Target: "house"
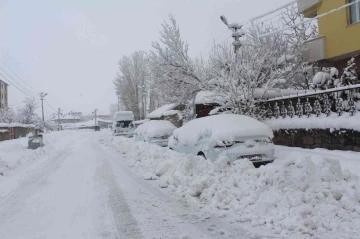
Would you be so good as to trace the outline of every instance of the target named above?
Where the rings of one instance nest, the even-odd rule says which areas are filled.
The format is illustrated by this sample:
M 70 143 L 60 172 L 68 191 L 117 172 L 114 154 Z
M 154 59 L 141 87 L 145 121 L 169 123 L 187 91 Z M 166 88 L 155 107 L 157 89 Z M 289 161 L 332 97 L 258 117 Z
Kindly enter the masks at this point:
M 179 104 L 166 104 L 157 109 L 150 113 L 146 116 L 146 119 L 155 120 L 166 120 L 170 121 L 173 125 L 177 127 L 181 127 L 183 123 L 182 118 L 182 112 L 185 108 L 185 105 Z
M 53 115 L 53 116 L 50 120 L 56 124 L 62 124 L 77 123 L 82 121 L 82 118 L 75 116 L 73 116 L 69 114 L 65 115 L 63 115 L 58 118 L 56 115 Z
M 69 115 L 73 117 L 75 117 L 81 119 L 83 118 L 82 112 L 70 112 L 70 114 Z
M 353 57 L 355 58 L 357 66 L 360 66 L 360 56 L 356 57 L 358 55 L 360 55 L 360 4 L 359 2 L 354 5 L 331 13 L 318 19 L 318 23 L 319 37 L 309 40 L 306 44 L 306 48 L 305 53 L 311 62 L 318 62 L 320 66 L 328 66 L 335 67 L 339 70 L 345 68 L 349 59 Z M 307 18 L 313 18 L 321 14 L 327 13 L 332 10 L 336 9 L 348 3 L 354 2 L 356 0 L 297 0 L 298 11 Z M 360 74 L 360 67 L 358 67 L 358 70 Z
M 0 109 L 7 109 L 8 107 L 8 84 L 5 82 L 1 80 L 0 81 Z

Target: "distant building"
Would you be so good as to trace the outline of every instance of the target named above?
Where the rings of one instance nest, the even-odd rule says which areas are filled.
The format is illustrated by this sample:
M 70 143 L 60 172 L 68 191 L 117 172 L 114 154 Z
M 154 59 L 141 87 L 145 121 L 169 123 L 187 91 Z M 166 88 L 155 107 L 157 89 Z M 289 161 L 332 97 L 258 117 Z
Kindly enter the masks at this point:
M 1 80 L 0 81 L 0 109 L 4 109 L 8 108 L 8 84 Z
M 79 118 L 79 119 L 83 118 L 82 112 L 72 112 L 69 114 L 73 117 Z

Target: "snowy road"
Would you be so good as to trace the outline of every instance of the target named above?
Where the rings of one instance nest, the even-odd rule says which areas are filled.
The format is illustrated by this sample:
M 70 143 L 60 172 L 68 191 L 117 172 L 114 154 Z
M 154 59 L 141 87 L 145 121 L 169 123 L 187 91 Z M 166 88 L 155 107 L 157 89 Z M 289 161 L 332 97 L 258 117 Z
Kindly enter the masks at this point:
M 136 175 L 122 162 L 120 154 L 112 149 L 99 143 L 102 133 L 88 132 L 61 132 L 46 135 L 46 147 L 30 153 L 26 149 L 26 140 L 17 141 L 16 149 L 20 152 L 16 162 L 12 166 L 12 170 L 5 171 L 5 177 L 0 177 L 0 238 L 18 239 L 39 238 L 70 238 L 74 239 L 89 238 L 249 238 L 247 232 L 222 220 L 203 213 L 199 209 L 180 201 L 172 199 L 160 189 Z M 9 158 L 12 153 L 0 155 L 0 161 L 15 161 Z M 2 143 L 0 149 L 11 148 L 15 141 Z

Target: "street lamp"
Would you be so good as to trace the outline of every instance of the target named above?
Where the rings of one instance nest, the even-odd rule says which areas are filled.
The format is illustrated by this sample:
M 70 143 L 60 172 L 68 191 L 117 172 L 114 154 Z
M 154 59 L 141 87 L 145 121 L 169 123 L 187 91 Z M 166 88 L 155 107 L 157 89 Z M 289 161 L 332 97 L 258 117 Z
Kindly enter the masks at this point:
M 223 16 L 220 16 L 221 21 L 230 29 L 231 29 L 233 33 L 232 32 L 232 36 L 234 39 L 234 43 L 233 43 L 235 55 L 238 51 L 238 50 L 242 45 L 239 39 L 246 34 L 245 33 L 243 30 L 241 30 L 242 27 L 243 26 L 237 23 L 233 23 L 229 24 L 225 16 L 221 15 Z

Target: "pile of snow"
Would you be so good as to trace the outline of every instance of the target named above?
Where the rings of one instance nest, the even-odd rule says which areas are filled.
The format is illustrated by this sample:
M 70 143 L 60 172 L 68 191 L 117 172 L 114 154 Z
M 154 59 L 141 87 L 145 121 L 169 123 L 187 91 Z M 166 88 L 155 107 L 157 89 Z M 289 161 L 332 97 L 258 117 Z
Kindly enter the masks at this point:
M 173 134 L 173 132 L 176 128 L 171 122 L 164 120 L 152 120 L 147 122 L 146 122 L 139 126 L 134 132 L 135 136 L 139 138 L 148 140 L 148 139 L 156 137 L 169 136 Z
M 0 133 L 6 133 L 10 131 L 6 129 L 0 129 Z
M 26 137 L 13 140 L 8 140 L 0 142 L 0 173 L 2 176 L 6 176 L 19 167 L 24 164 L 32 163 L 41 160 L 45 160 L 52 157 L 57 152 L 57 149 L 69 149 L 69 142 L 62 140 L 62 135 L 66 132 L 52 132 L 54 133 L 44 135 L 44 147 L 41 147 L 35 150 L 31 149 L 28 149 L 28 138 Z M 76 132 L 67 132 L 67 134 L 73 134 Z M 30 132 L 28 135 L 30 137 L 34 135 Z
M 121 153 L 124 160 L 146 179 L 157 180 L 159 187 L 166 188 L 179 197 L 185 199 L 190 203 L 194 203 L 205 210 L 215 213 L 220 216 L 225 216 L 235 223 L 240 222 L 244 226 L 258 227 L 272 230 L 283 238 L 360 238 L 360 185 L 359 178 L 347 170 L 342 170 L 338 160 L 324 159 L 315 161 L 309 156 L 299 156 L 278 161 L 256 170 L 248 160 L 240 160 L 229 166 L 221 160 L 213 164 L 197 156 L 183 155 L 173 151 L 141 142 L 120 138 L 116 138 L 109 144 Z
M 247 116 L 242 115 L 226 114 L 217 115 L 200 118 L 191 121 L 186 124 L 180 128 L 175 130 L 173 136 L 180 144 L 185 145 L 191 145 L 197 143 L 200 139 L 205 137 L 209 137 L 212 142 L 223 141 L 227 141 L 231 142 L 235 140 L 236 137 L 259 136 L 265 136 L 273 138 L 273 132 L 269 127 L 262 123 L 254 119 Z
M 173 110 L 178 106 L 180 105 L 176 104 L 167 104 L 165 105 L 164 105 L 150 113 L 146 116 L 147 119 L 151 119 L 158 118 L 165 116 L 169 116 L 174 115 L 179 113 L 181 112 L 177 110 Z
M 329 129 L 331 128 L 339 130 L 340 129 L 349 129 L 353 130 L 360 131 L 360 123 L 359 125 L 360 117 L 360 111 L 353 116 L 346 112 L 345 112 L 339 117 L 336 113 L 332 113 L 328 118 L 323 114 L 318 117 L 311 115 L 308 119 L 305 115 L 299 118 L 296 117 L 292 118 L 288 117 L 284 118 L 277 118 L 279 119 L 273 118 L 264 120 L 263 123 L 264 123 L 274 130 L 285 129 Z

